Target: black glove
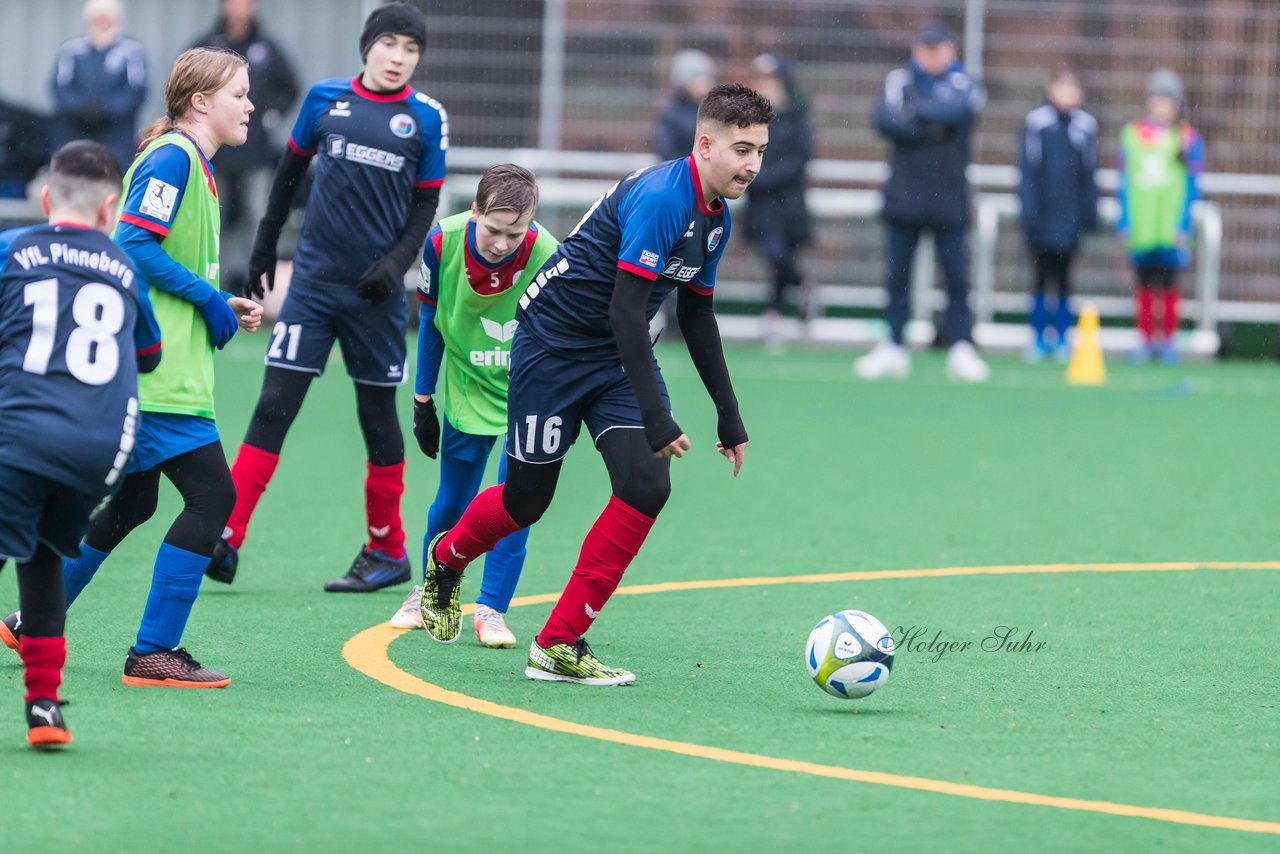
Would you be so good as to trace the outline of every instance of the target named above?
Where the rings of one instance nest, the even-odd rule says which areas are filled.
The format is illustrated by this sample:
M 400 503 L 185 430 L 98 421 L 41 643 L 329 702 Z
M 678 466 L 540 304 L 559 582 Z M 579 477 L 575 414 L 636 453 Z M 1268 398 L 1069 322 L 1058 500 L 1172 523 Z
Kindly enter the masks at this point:
M 440 425 L 433 399 L 423 402 L 415 398 L 413 409 L 413 434 L 422 453 L 430 458 L 435 459 L 439 451 L 440 435 Z
M 398 287 L 403 289 L 404 269 L 396 260 L 387 255 L 372 264 L 361 276 L 357 286 L 358 296 L 373 303 L 380 303 L 393 295 Z
M 266 292 L 274 289 L 274 282 L 278 260 L 274 240 L 269 241 L 260 236 L 255 242 L 249 261 L 248 278 L 244 288 L 244 296 L 254 300 L 262 300 Z M 266 280 L 264 285 L 263 279 L 264 275 Z

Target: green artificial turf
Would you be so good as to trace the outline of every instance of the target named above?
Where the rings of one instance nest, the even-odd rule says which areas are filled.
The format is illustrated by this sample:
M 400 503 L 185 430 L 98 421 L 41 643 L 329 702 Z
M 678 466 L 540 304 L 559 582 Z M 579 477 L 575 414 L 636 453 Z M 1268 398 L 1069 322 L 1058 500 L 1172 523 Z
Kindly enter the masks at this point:
M 0 662 L 0 838 L 11 851 L 353 851 L 773 851 L 820 845 L 912 851 L 1276 850 L 1276 836 L 972 799 L 714 762 L 537 729 L 402 694 L 350 668 L 340 653 L 347 640 L 395 611 L 404 587 L 358 597 L 322 593 L 322 583 L 344 571 L 362 543 L 364 458 L 350 385 L 337 362 L 313 388 L 250 530 L 235 586 L 205 585 L 183 641 L 199 659 L 236 680 L 221 692 L 125 689 L 118 677 L 145 600 L 154 549 L 177 508 L 176 494 L 165 486 L 158 516 L 128 538 L 70 612 L 64 695 L 76 744 L 54 756 L 27 751 L 23 740 L 21 671 L 15 655 Z M 606 690 L 525 681 L 524 650 L 551 606 L 514 607 L 515 651 L 482 651 L 465 635 L 449 648 L 416 633 L 396 639 L 389 652 L 398 667 L 448 689 L 571 721 L 772 757 L 1051 795 L 1280 822 L 1280 736 L 1274 656 L 1280 571 L 1200 571 L 1177 573 L 1089 573 L 894 579 L 659 593 L 615 598 L 590 638 L 601 657 L 637 671 L 635 686 Z M 658 354 L 693 452 L 673 465 L 674 494 L 625 583 L 938 567 L 1096 562 L 1276 560 L 1274 430 L 1280 415 L 1280 376 L 1270 364 L 1114 367 L 1104 389 L 1067 388 L 1061 367 L 996 360 L 991 384 L 964 388 L 945 383 L 938 356 L 918 356 L 911 381 L 875 385 L 853 381 L 847 352 L 799 349 L 779 358 L 737 346 L 728 353 L 752 442 L 740 479 L 714 454 L 714 414 L 683 351 L 663 344 Z M 1045 643 L 1038 652 L 900 650 L 888 686 L 864 701 L 836 701 L 809 681 L 800 655 L 810 627 L 824 614 L 847 607 L 867 609 L 890 626 L 977 644 L 1001 625 Z M 607 477 L 589 444 L 581 440 L 567 461 L 555 504 L 534 531 L 519 595 L 558 592 L 607 493 Z M 219 421 L 232 456 L 258 393 L 265 335 L 235 341 L 219 358 Z M 437 468 L 409 443 L 408 483 L 403 508 L 415 565 Z M 17 598 L 11 571 L 0 575 L 3 602 Z M 473 598 L 482 566 L 474 565 L 463 593 Z

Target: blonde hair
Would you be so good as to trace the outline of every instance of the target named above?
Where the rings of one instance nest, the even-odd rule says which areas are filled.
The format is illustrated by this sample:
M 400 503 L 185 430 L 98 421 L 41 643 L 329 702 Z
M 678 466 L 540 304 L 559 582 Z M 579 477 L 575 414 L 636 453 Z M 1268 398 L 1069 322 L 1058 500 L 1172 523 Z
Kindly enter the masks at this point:
M 231 50 L 211 48 L 193 48 L 180 55 L 175 62 L 166 82 L 164 95 L 167 113 L 146 126 L 137 149 L 139 153 L 157 138 L 177 127 L 177 122 L 191 111 L 191 97 L 199 92 L 210 96 L 219 90 L 242 68 L 247 68 L 248 63 L 242 56 Z

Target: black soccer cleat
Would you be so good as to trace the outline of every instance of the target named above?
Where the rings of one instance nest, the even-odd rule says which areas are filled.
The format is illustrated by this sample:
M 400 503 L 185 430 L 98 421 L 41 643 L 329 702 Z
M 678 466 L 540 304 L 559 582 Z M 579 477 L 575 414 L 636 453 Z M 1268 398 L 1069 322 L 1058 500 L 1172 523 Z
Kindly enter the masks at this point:
M 233 583 L 238 566 L 238 549 L 228 541 L 224 539 L 220 539 L 214 550 L 213 554 L 205 571 L 205 576 L 215 581 L 229 585 Z
M 347 573 L 325 584 L 324 589 L 328 592 L 370 592 L 405 582 L 410 579 L 411 569 L 408 557 L 397 559 L 390 558 L 381 550 L 370 550 L 362 548 Z
M 27 739 L 29 745 L 38 749 L 49 749 L 71 743 L 73 739 L 63 718 L 59 702 L 52 699 L 38 698 L 26 704 L 26 718 L 29 728 Z
M 17 653 L 19 649 L 21 634 L 21 612 L 17 611 L 5 616 L 0 622 L 0 642 Z

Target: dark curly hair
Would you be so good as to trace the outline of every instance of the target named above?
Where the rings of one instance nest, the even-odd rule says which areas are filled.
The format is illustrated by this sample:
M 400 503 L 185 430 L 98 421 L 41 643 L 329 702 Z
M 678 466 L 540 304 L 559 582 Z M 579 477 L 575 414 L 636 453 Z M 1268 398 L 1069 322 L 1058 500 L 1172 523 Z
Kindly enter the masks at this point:
M 773 109 L 769 101 L 750 88 L 741 84 L 732 83 L 718 85 L 711 89 L 703 99 L 698 110 L 697 121 L 700 127 L 705 122 L 713 122 L 723 125 L 745 128 L 757 125 L 771 123 L 775 116 Z

